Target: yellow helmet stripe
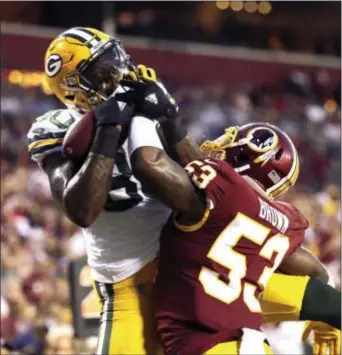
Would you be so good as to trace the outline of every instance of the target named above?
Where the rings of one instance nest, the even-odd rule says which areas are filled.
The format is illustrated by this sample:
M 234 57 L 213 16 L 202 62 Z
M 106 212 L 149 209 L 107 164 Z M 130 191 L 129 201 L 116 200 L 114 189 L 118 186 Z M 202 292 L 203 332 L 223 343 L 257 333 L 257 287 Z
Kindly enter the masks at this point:
M 63 142 L 63 138 L 55 138 L 53 139 L 45 139 L 33 142 L 34 143 L 29 144 L 28 149 L 30 151 L 39 147 L 41 147 L 49 145 L 60 144 Z

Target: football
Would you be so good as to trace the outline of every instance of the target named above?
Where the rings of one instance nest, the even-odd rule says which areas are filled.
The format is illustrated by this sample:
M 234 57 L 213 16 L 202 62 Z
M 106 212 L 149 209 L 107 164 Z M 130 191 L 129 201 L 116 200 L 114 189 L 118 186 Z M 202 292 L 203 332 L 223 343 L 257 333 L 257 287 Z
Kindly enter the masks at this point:
M 64 138 L 62 146 L 62 152 L 64 156 L 69 157 L 84 157 L 88 152 L 90 148 L 95 131 L 95 116 L 93 111 L 89 111 L 82 117 L 71 125 L 67 132 L 66 136 Z

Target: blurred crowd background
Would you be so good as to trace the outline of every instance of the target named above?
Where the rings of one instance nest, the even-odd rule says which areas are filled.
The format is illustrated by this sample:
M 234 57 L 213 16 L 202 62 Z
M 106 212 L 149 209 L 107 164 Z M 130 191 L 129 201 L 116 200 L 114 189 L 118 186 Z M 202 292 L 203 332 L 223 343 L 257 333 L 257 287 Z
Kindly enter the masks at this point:
M 221 44 L 233 46 L 245 46 L 251 48 L 263 48 L 277 51 L 281 50 L 332 55 L 341 55 L 340 24 L 340 4 L 332 1 L 291 2 L 281 1 L 213 1 L 209 2 L 171 1 L 162 1 L 158 2 L 150 1 L 127 1 L 103 2 L 87 1 L 87 6 L 80 8 L 79 3 L 70 1 L 66 7 L 56 3 L 32 2 L 28 3 L 16 2 L 10 6 L 0 3 L 0 19 L 7 21 L 66 28 L 75 26 L 75 14 L 77 14 L 77 22 L 91 27 L 98 28 L 102 26 L 104 20 L 109 23 L 114 20 L 118 33 L 124 35 L 143 36 L 171 40 L 204 42 L 212 44 Z
M 78 228 L 54 208 L 47 181 L 41 170 L 28 158 L 26 134 L 34 118 L 52 109 L 61 108 L 61 104 L 38 85 L 22 85 L 21 81 L 11 80 L 8 71 L 1 74 L 1 298 L 1 353 L 40 354 L 70 354 L 89 353 L 94 349 L 95 339 L 91 338 L 76 343 L 73 336 L 67 269 L 68 261 L 85 255 L 82 236 Z M 314 57 L 323 64 L 307 71 L 300 66 L 271 81 L 255 80 L 232 84 L 224 80 L 193 82 L 183 82 L 164 71 L 161 78 L 178 103 L 184 116 L 188 121 L 190 135 L 198 142 L 221 135 L 225 127 L 259 121 L 266 121 L 281 127 L 292 137 L 299 151 L 301 166 L 300 175 L 296 187 L 281 198 L 296 205 L 309 220 L 310 224 L 304 244 L 315 253 L 331 272 L 340 288 L 341 256 L 341 84 L 326 67 L 327 57 Z M 74 2 L 62 3 L 13 2 L 10 7 L 0 3 L 0 20 L 65 28 L 77 25 L 99 27 L 103 25 L 116 30 L 118 35 L 147 37 L 266 49 L 283 54 L 287 51 L 336 56 L 341 54 L 340 4 L 328 2 L 252 2 L 248 5 L 238 2 L 178 3 L 135 2 L 97 3 L 89 2 L 82 10 Z M 276 325 L 274 329 L 279 345 L 278 354 L 290 353 L 287 330 L 278 333 Z M 4 69 L 25 69 L 26 58 L 22 58 L 22 67 Z M 298 355 L 305 351 L 298 342 Z M 75 12 L 80 16 L 75 24 Z M 139 64 L 141 58 L 132 58 Z M 308 21 L 316 25 L 307 26 Z M 221 68 L 228 71 L 235 68 Z M 326 20 L 318 21 L 320 16 Z

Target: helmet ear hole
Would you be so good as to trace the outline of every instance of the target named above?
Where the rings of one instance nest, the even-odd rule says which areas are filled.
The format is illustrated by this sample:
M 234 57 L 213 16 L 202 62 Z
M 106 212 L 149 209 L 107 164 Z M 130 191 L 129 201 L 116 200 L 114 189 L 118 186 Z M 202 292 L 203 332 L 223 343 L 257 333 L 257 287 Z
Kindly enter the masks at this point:
M 280 148 L 276 154 L 275 156 L 275 160 L 279 160 L 280 159 L 282 155 L 284 150 L 281 148 Z

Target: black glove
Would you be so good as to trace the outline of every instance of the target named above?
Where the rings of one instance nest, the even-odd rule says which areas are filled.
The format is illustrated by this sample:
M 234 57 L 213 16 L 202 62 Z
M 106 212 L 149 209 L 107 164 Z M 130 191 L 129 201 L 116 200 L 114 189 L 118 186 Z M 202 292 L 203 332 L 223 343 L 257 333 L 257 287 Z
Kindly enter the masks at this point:
M 121 93 L 116 94 L 115 97 L 118 101 L 122 101 L 128 104 L 134 104 L 136 112 L 145 116 L 151 119 L 157 119 L 165 117 L 168 119 L 173 119 L 177 118 L 179 111 L 178 105 L 176 103 L 169 93 L 157 83 L 147 79 L 142 79 L 144 81 L 138 82 L 127 80 L 123 80 L 119 83 L 124 87 L 129 87 L 131 90 Z
M 96 119 L 96 123 L 98 127 L 101 126 L 113 126 L 120 125 L 124 126 L 129 124 L 134 114 L 135 107 L 134 103 L 118 103 L 114 97 L 110 97 L 107 101 L 102 102 L 96 106 L 94 111 Z

